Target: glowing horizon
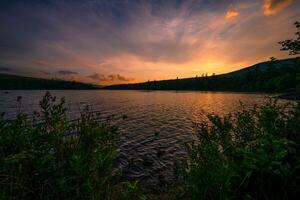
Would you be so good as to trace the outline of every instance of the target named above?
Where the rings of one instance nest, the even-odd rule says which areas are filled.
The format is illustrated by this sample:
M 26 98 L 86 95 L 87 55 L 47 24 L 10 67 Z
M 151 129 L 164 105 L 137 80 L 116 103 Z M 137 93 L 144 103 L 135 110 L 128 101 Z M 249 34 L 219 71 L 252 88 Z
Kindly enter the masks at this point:
M 51 78 L 62 78 L 68 80 L 74 80 L 102 85 L 139 82 L 150 80 L 170 79 L 199 76 L 206 73 L 211 74 L 218 74 L 225 73 L 268 60 L 272 56 L 280 59 L 289 57 L 287 52 L 281 52 L 278 42 L 286 39 L 293 38 L 295 30 L 293 23 L 300 20 L 300 2 L 291 0 L 245 0 L 241 1 L 231 0 L 212 1 L 204 0 L 174 0 L 157 1 L 135 0 L 130 1 L 112 0 L 64 1 L 52 0 L 41 2 L 19 0 L 1 4 L 0 21 L 1 28 L 0 37 L 0 73 L 8 73 L 38 77 Z

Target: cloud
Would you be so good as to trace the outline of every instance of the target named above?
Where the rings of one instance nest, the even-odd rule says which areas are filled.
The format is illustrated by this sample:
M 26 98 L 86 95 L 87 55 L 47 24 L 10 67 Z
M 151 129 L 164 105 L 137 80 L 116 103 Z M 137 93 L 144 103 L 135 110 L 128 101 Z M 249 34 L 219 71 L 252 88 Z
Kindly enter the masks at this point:
M 9 72 L 13 71 L 11 68 L 5 67 L 4 66 L 0 66 L 0 72 Z
M 134 80 L 134 78 L 127 78 L 118 74 L 114 74 L 106 75 L 107 76 L 100 74 L 97 73 L 87 76 L 89 78 L 100 81 L 114 81 L 129 82 Z
M 46 71 L 40 71 L 40 73 L 42 73 L 44 75 L 51 75 L 51 73 Z
M 127 78 L 118 74 L 110 74 L 112 75 L 108 75 L 108 79 L 112 81 L 124 81 L 129 82 L 127 81 L 132 81 L 135 79 L 131 78 Z
M 232 8 L 228 10 L 225 15 L 225 18 L 228 19 L 234 18 L 238 16 L 239 14 L 239 13 L 236 9 Z
M 265 16 L 268 16 L 273 15 L 279 12 L 288 6 L 294 1 L 292 0 L 264 0 L 263 8 L 263 12 Z
M 75 75 L 79 73 L 67 70 L 60 70 L 56 72 L 58 73 L 56 74 L 63 75 Z
M 215 7 L 217 13 L 218 8 L 222 3 L 217 4 L 196 2 L 191 0 L 181 1 L 170 1 L 167 3 L 152 1 L 123 1 L 113 0 L 111 1 L 73 1 L 70 4 L 65 1 L 53 1 L 55 6 L 40 3 L 33 6 L 24 4 L 18 5 L 15 9 L 4 11 L 1 18 L 4 19 L 1 23 L 4 27 L 3 31 L 0 35 L 0 42 L 7 43 L 6 41 L 10 41 L 3 52 L 7 54 L 14 54 L 14 57 L 21 62 L 28 62 L 29 58 L 35 59 L 34 64 L 46 67 L 50 62 L 51 67 L 59 64 L 64 65 L 67 61 L 77 64 L 78 68 L 83 67 L 89 67 L 94 64 L 95 58 L 104 59 L 109 56 L 113 56 L 123 54 L 129 54 L 137 57 L 141 60 L 154 62 L 183 63 L 191 59 L 198 50 L 201 44 L 199 40 L 195 39 L 196 34 L 199 29 L 205 28 L 204 20 L 198 20 Z M 16 33 L 20 31 L 18 29 L 22 30 L 22 36 Z M 12 13 L 17 13 L 14 17 Z
M 103 75 L 101 75 L 97 73 L 93 74 L 88 76 L 87 77 L 92 79 L 101 81 L 106 80 L 105 76 Z
M 9 1 L 9 6 L 0 6 L 0 55 L 1 65 L 29 74 L 35 70 L 45 77 L 58 75 L 62 78 L 74 77 L 78 80 L 87 81 L 104 81 L 111 82 L 134 81 L 130 77 L 135 77 L 134 82 L 147 80 L 194 76 L 196 72 L 203 73 L 222 73 L 266 59 L 272 56 L 281 57 L 285 54 L 280 52 L 277 42 L 286 39 L 289 33 L 294 33 L 293 22 L 299 18 L 299 1 L 294 1 L 294 5 L 287 8 L 289 12 L 285 12 L 272 18 L 266 17 L 257 11 L 261 9 L 263 3 L 269 2 L 267 9 L 277 11 L 292 0 L 278 1 L 249 0 L 235 1 L 234 8 L 228 9 L 228 0 L 213 1 L 209 0 L 168 0 L 164 1 L 134 0 L 105 0 L 73 1 L 50 0 L 51 4 L 47 4 L 43 1 L 36 1 L 36 3 L 27 3 L 23 1 Z M 39 71 L 52 72 L 43 74 Z

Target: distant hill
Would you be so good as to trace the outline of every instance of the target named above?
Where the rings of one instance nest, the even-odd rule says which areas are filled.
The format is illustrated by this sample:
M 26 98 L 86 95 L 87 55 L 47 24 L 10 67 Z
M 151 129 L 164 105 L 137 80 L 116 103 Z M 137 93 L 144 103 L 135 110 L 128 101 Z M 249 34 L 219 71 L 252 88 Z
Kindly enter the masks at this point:
M 283 92 L 293 90 L 300 87 L 300 67 L 299 63 L 300 58 L 291 58 L 289 59 L 270 61 L 260 63 L 229 73 L 218 75 L 199 77 L 167 80 L 155 81 L 151 81 L 140 83 L 130 84 L 114 85 L 105 87 L 102 89 L 117 89 L 148 90 L 191 90 L 214 91 L 234 91 L 257 92 Z
M 95 86 L 91 84 L 87 84 L 73 81 L 58 80 L 48 79 L 36 78 L 19 76 L 15 75 L 4 74 L 0 74 L 0 89 L 3 90 L 36 90 L 34 89 L 43 90 L 53 90 L 72 89 L 76 90 L 87 89 L 99 89 L 99 86 Z
M 262 62 L 248 67 L 242 68 L 242 69 L 231 72 L 222 75 L 227 76 L 235 76 L 244 75 L 250 72 L 252 72 L 256 70 L 265 71 L 270 67 L 271 61 L 265 61 L 267 62 Z M 288 59 L 278 60 L 273 63 L 276 67 L 277 64 L 277 67 L 288 67 L 294 65 L 296 59 L 294 58 L 290 58 Z

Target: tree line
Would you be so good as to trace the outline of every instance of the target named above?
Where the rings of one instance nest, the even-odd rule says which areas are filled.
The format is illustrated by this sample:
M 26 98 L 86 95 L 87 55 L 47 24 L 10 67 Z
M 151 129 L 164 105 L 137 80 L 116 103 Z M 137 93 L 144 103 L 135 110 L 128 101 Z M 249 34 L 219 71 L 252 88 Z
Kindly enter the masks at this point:
M 88 84 L 72 81 L 59 80 L 49 79 L 34 78 L 28 77 L 15 76 L 15 75 L 0 74 L 0 89 L 3 90 L 8 90 L 17 89 L 15 90 L 37 89 L 41 90 L 45 89 L 49 90 L 64 89 L 98 89 L 94 85 Z

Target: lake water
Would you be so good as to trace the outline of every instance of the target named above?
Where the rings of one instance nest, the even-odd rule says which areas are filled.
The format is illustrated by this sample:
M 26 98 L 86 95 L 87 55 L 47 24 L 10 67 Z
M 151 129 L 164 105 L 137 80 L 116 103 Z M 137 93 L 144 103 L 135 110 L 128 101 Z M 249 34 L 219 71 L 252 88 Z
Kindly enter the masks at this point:
M 84 105 L 92 105 L 93 111 L 100 111 L 101 115 L 105 117 L 113 115 L 115 116 L 112 121 L 118 125 L 121 140 L 120 142 L 118 160 L 122 169 L 125 178 L 135 178 L 147 184 L 156 184 L 159 182 L 172 180 L 172 169 L 174 161 L 185 156 L 184 144 L 194 140 L 195 124 L 207 120 L 206 115 L 210 113 L 218 114 L 222 116 L 227 113 L 237 111 L 240 106 L 240 100 L 246 106 L 250 106 L 263 101 L 267 95 L 261 94 L 234 93 L 212 92 L 195 92 L 189 91 L 185 92 L 165 91 L 121 91 L 103 90 L 75 91 L 70 90 L 66 91 L 51 91 L 51 94 L 58 97 L 65 97 L 70 119 L 76 118 Z M 0 112 L 6 112 L 6 118 L 13 118 L 16 114 L 17 110 L 17 97 L 22 95 L 22 105 L 21 110 L 30 114 L 35 110 L 38 110 L 39 101 L 46 91 L 0 91 Z M 122 115 L 128 116 L 123 120 Z

